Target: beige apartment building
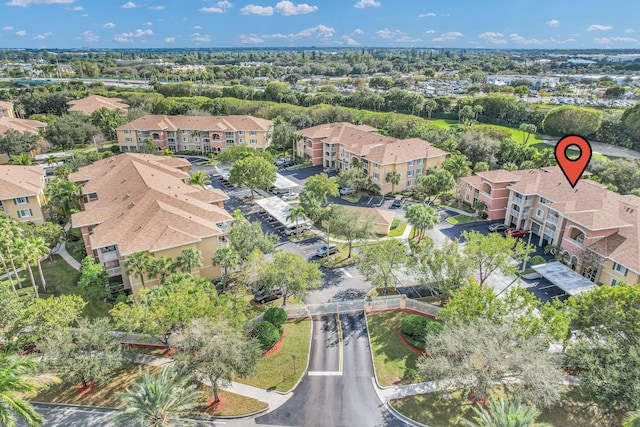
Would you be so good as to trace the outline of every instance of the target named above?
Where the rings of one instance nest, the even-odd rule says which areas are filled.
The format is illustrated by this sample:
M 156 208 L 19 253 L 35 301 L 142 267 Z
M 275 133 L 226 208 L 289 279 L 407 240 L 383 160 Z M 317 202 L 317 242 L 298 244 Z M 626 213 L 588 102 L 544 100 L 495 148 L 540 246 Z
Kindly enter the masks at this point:
M 583 177 L 573 189 L 558 167 L 515 171 L 494 170 L 459 179 L 463 199 L 472 205 L 480 199 L 488 205 L 489 219 L 503 220 L 505 224 L 531 231 L 531 243 L 540 246 L 551 244 L 559 246 L 565 263 L 570 267 L 595 283 L 614 285 L 622 281 L 635 285 L 640 279 L 640 197 L 629 195 L 624 196 L 608 190 L 605 186 Z
M 270 145 L 271 137 L 272 121 L 246 115 L 224 116 L 185 116 L 147 115 L 131 122 L 116 129 L 119 147 L 121 152 L 135 152 L 141 144 L 148 140 L 152 141 L 160 150 L 168 149 L 174 152 L 187 151 L 198 152 L 204 155 L 211 153 L 216 154 L 228 147 L 236 145 L 243 145 L 250 148 L 265 149 Z
M 442 165 L 449 153 L 433 146 L 429 142 L 415 138 L 404 140 L 377 134 L 376 129 L 369 126 L 340 122 L 320 125 L 298 131 L 304 138 L 298 143 L 297 152 L 298 156 L 310 159 L 313 165 L 318 165 L 339 170 L 351 168 L 357 163 L 366 170 L 374 183 L 380 187 L 383 195 L 393 191 L 398 192 L 413 188 L 416 184 L 416 178 L 431 168 Z M 400 174 L 400 182 L 394 186 L 386 181 L 386 176 L 394 171 Z
M 125 288 L 135 292 L 141 288 L 141 279 L 126 274 L 125 261 L 128 255 L 145 250 L 153 257 L 169 256 L 174 261 L 184 248 L 197 248 L 202 254 L 203 266 L 194 270 L 194 275 L 213 279 L 220 276 L 220 267 L 212 265 L 211 260 L 217 249 L 229 244 L 228 238 L 232 217 L 223 207 L 223 202 L 229 198 L 221 191 L 188 184 L 189 175 L 187 171 L 190 165 L 186 160 L 162 156 L 126 153 L 101 160 L 70 175 L 69 179 L 81 185 L 82 212 L 72 215 L 72 227 L 81 229 L 87 253 L 93 255 L 105 268 L 110 277 L 121 278 Z M 145 287 L 157 285 L 159 280 L 145 276 Z
M 0 101 L 0 117 L 2 117 L 15 118 L 15 114 L 14 107 L 13 103 L 5 101 Z
M 45 183 L 44 170 L 38 166 L 1 165 L 0 168 L 0 210 L 10 217 L 22 222 L 31 222 L 40 225 L 45 221 L 45 215 L 43 210 L 43 206 L 46 202 L 44 194 Z
M 0 114 L 0 136 L 4 135 L 6 132 L 11 131 L 22 133 L 26 132 L 35 135 L 40 135 L 46 127 L 46 123 L 34 120 L 30 120 L 17 118 Z M 4 153 L 0 153 L 0 164 L 5 164 L 9 163 L 9 157 Z M 41 138 L 40 143 L 41 147 L 38 147 L 29 154 L 36 155 L 45 144 L 44 140 Z
M 97 95 L 91 95 L 84 98 L 70 101 L 67 104 L 67 110 L 70 112 L 77 112 L 89 116 L 95 111 L 104 108 L 111 110 L 120 110 L 125 115 L 127 114 L 129 107 L 128 105 L 123 103 L 121 98 L 109 98 Z

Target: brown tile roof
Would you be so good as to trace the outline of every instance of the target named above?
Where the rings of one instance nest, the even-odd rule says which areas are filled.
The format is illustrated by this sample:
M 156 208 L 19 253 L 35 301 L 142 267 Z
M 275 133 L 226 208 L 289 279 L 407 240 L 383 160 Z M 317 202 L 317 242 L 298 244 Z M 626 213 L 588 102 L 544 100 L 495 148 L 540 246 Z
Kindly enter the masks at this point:
M 355 125 L 345 122 L 340 122 L 315 126 L 297 132 L 308 138 L 321 140 L 328 143 L 340 143 L 344 145 L 345 150 L 379 164 L 391 164 L 402 163 L 421 158 L 431 158 L 438 157 L 448 154 L 446 151 L 433 147 L 430 143 L 416 138 L 403 140 L 374 133 L 376 129 L 365 125 Z
M 72 216 L 73 227 L 96 224 L 90 237 L 91 247 L 97 248 L 117 243 L 121 256 L 146 249 L 151 252 L 196 242 L 203 238 L 223 233 L 215 224 L 231 220 L 231 216 L 223 209 L 211 203 L 228 199 L 220 190 L 207 190 L 182 182 L 189 177 L 187 173 L 163 164 L 166 158 L 159 156 L 126 153 L 99 161 L 69 176 L 74 181 L 88 181 L 83 187 L 82 194 L 97 193 L 98 200 L 86 203 L 85 210 Z
M 5 200 L 19 197 L 32 196 L 38 195 L 43 190 L 45 185 L 44 176 L 44 169 L 38 166 L 0 165 L 0 200 Z
M 391 225 L 395 217 L 395 213 L 393 210 L 376 208 L 368 208 L 355 206 L 343 205 L 338 205 L 344 208 L 348 211 L 354 211 L 360 213 L 361 217 L 371 217 L 374 224 Z
M 476 175 L 480 176 L 491 182 L 496 183 L 517 181 L 519 180 L 521 171 L 510 171 L 499 169 L 493 170 L 481 172 L 477 172 Z
M 269 129 L 273 122 L 268 120 L 246 115 L 218 116 L 186 116 L 146 115 L 122 126 L 116 129 L 129 130 L 139 130 L 143 131 L 160 130 L 175 131 L 179 129 L 184 130 L 219 131 L 229 131 L 246 130 L 265 131 Z
M 86 115 L 90 115 L 95 111 L 103 107 L 112 110 L 118 109 L 126 113 L 128 110 L 129 106 L 121 102 L 122 100 L 118 98 L 108 98 L 97 95 L 91 95 L 84 98 L 67 102 L 68 111 L 73 112 L 80 112 Z
M 480 188 L 482 184 L 482 179 L 480 176 L 476 175 L 471 175 L 473 176 L 462 177 L 459 179 L 466 183 L 471 184 L 473 188 L 480 189 Z
M 27 132 L 33 134 L 38 134 L 38 129 L 47 127 L 45 123 L 38 121 L 32 120 L 4 117 L 0 117 L 0 135 L 1 135 L 10 130 L 21 132 Z
M 13 103 L 0 100 L 0 110 L 7 110 L 12 109 L 14 105 Z

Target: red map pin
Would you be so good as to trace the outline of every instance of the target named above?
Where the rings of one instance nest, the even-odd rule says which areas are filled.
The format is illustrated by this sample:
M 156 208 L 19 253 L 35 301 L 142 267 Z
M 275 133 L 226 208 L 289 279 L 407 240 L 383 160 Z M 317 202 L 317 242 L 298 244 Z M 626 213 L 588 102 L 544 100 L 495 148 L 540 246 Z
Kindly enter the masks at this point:
M 559 140 L 555 147 L 555 157 L 562 171 L 573 189 L 576 186 L 592 157 L 592 150 L 588 141 L 583 137 L 576 135 L 568 135 Z M 570 159 L 567 155 L 568 149 L 574 146 L 577 147 L 580 152 L 578 159 Z

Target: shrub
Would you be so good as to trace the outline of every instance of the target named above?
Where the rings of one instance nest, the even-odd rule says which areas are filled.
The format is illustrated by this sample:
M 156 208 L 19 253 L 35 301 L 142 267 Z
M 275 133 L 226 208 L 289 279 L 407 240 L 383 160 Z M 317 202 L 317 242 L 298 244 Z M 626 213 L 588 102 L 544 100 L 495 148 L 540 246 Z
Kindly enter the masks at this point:
M 532 257 L 530 261 L 530 265 L 535 266 L 533 265 L 538 265 L 546 263 L 546 260 L 541 256 L 537 255 L 533 257 Z
M 424 337 L 426 337 L 432 335 L 436 335 L 440 334 L 443 329 L 443 325 L 441 322 L 435 321 L 429 321 L 426 325 L 425 329 L 424 330 Z
M 398 219 L 394 219 L 392 222 L 391 226 L 391 230 L 397 229 L 400 224 L 400 220 Z
M 279 307 L 271 307 L 264 312 L 263 320 L 269 322 L 275 326 L 280 329 L 281 325 L 285 323 L 287 319 L 287 313 L 283 308 Z
M 280 331 L 271 323 L 267 321 L 262 321 L 257 324 L 254 328 L 252 332 L 252 337 L 258 340 L 263 350 L 266 351 L 273 347 L 280 337 Z
M 603 113 L 600 111 L 586 108 L 571 106 L 563 106 L 552 109 L 548 112 L 542 124 L 544 133 L 553 136 L 564 136 L 570 134 L 577 134 L 585 137 L 593 134 L 597 132 L 601 126 Z
M 405 334 L 415 339 L 420 339 L 424 336 L 425 330 L 427 326 L 428 320 L 424 317 L 420 315 L 413 314 L 409 314 L 403 319 L 401 327 L 401 331 Z

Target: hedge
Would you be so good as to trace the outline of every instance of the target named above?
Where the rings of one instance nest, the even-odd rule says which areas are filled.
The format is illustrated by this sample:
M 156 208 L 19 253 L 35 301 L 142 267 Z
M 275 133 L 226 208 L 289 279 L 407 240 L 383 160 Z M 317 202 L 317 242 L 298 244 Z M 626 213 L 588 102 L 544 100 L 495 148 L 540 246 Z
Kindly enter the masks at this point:
M 281 325 L 285 323 L 287 319 L 287 313 L 283 308 L 279 307 L 271 307 L 267 309 L 263 316 L 263 320 L 269 322 L 275 326 L 280 329 Z
M 427 326 L 428 320 L 423 316 L 415 314 L 409 314 L 402 320 L 401 329 L 402 333 L 408 336 L 418 340 L 424 336 L 425 330 Z
M 268 350 L 276 344 L 280 337 L 280 331 L 271 323 L 267 321 L 262 321 L 257 324 L 252 331 L 251 336 L 258 340 L 263 350 L 266 351 Z
M 548 112 L 542 124 L 544 133 L 553 136 L 557 136 L 561 137 L 566 135 L 575 134 L 585 137 L 595 133 L 601 128 L 603 112 L 587 108 L 571 106 L 562 106 L 553 109 Z

